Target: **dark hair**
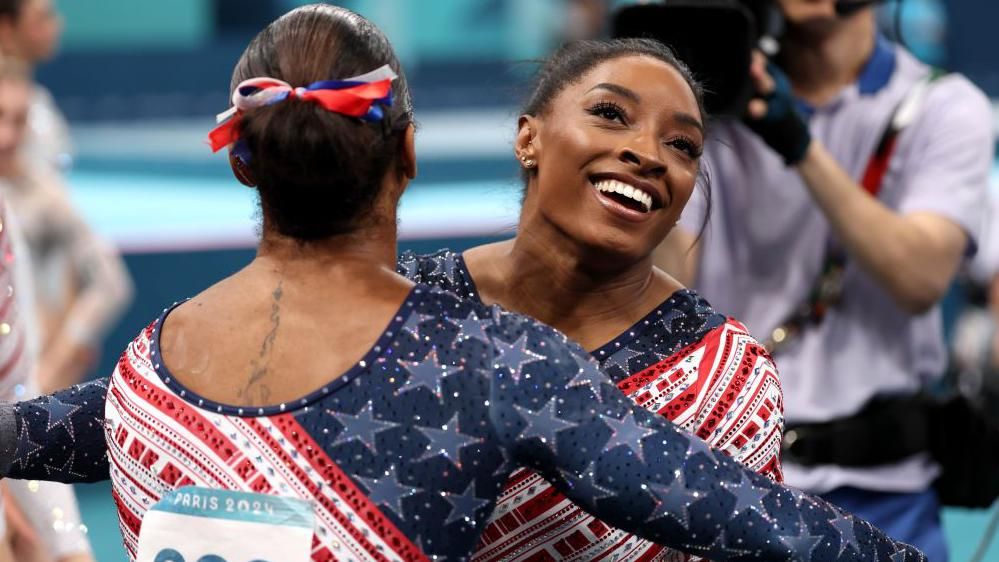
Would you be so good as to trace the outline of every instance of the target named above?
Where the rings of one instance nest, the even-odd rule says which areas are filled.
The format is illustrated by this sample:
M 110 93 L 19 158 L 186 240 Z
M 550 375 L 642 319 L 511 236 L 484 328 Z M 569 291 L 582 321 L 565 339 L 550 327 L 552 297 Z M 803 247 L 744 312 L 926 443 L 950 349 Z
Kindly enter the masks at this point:
M 545 60 L 535 79 L 533 90 L 521 110 L 522 115 L 540 116 L 546 113 L 554 101 L 565 88 L 575 83 L 596 66 L 606 61 L 627 56 L 646 56 L 660 60 L 675 69 L 691 89 L 703 120 L 708 121 L 708 116 L 704 104 L 704 90 L 687 65 L 677 58 L 671 48 L 656 40 L 644 38 L 620 38 L 607 40 L 583 40 L 566 43 Z M 711 200 L 710 179 L 703 165 L 699 171 L 706 199 L 705 216 L 702 222 L 700 237 L 707 225 L 712 204 Z M 531 174 L 535 173 L 536 169 L 523 169 L 522 175 L 525 186 Z
M 18 19 L 25 4 L 25 0 L 0 0 L 0 18 L 9 18 L 13 20 Z
M 381 122 L 371 122 L 327 111 L 315 103 L 294 98 L 245 112 L 240 123 L 240 136 L 250 156 L 247 165 L 258 187 L 265 223 L 283 235 L 306 241 L 323 239 L 355 230 L 378 196 L 383 178 L 395 164 L 406 126 L 412 122 L 412 105 L 407 82 L 390 43 L 379 29 L 363 17 L 344 8 L 317 3 L 295 9 L 270 24 L 251 41 L 233 71 L 231 90 L 247 78 L 270 77 L 286 81 L 293 87 L 303 87 L 317 81 L 346 78 L 366 73 L 387 63 L 399 76 L 392 85 L 393 102 Z
M 558 95 L 568 86 L 578 81 L 588 72 L 601 63 L 612 59 L 629 56 L 646 56 L 657 59 L 674 68 L 686 82 L 695 96 L 702 118 L 707 116 L 703 103 L 703 88 L 686 65 L 678 59 L 669 47 L 656 40 L 640 38 L 623 38 L 607 40 L 588 40 L 574 41 L 563 45 L 545 61 L 537 75 L 532 93 L 520 112 L 527 115 L 543 115 Z

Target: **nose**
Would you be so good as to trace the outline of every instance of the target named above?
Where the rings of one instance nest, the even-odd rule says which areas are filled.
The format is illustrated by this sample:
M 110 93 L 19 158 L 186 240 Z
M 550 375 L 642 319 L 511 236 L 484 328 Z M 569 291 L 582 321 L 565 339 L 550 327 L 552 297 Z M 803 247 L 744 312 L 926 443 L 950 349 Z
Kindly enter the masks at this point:
M 618 156 L 619 160 L 627 164 L 638 168 L 638 174 L 647 177 L 660 178 L 665 176 L 667 172 L 666 164 L 659 156 L 659 143 L 645 135 L 641 135 L 632 138 L 628 143 L 620 148 Z

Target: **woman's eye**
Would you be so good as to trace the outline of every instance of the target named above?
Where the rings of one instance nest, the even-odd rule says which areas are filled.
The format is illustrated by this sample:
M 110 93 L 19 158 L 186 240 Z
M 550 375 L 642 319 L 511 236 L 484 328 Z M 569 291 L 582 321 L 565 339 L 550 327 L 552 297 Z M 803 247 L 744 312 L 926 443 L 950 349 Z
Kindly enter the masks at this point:
M 611 121 L 616 121 L 621 123 L 625 123 L 625 114 L 623 109 L 618 105 L 610 103 L 600 103 L 590 108 L 589 111 L 592 115 Z
M 681 137 L 669 141 L 667 144 L 680 150 L 692 158 L 697 158 L 701 156 L 702 148 L 692 140 Z

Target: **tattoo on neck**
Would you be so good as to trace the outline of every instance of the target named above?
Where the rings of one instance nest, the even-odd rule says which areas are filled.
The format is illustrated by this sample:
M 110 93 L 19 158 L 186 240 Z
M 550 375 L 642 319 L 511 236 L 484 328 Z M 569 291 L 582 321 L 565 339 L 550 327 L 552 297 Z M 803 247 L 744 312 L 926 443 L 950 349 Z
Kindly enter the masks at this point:
M 273 298 L 270 317 L 271 328 L 261 344 L 258 359 L 251 361 L 251 372 L 246 384 L 239 394 L 240 398 L 249 398 L 249 405 L 269 405 L 270 393 L 269 387 L 261 382 L 267 376 L 272 352 L 280 322 L 280 302 L 283 295 L 283 281 L 281 281 L 272 293 Z

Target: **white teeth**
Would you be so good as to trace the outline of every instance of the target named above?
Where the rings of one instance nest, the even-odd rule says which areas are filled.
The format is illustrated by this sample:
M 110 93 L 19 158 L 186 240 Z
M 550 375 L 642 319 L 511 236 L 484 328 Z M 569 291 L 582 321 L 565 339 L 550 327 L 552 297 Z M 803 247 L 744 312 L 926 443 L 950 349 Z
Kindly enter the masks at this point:
M 615 180 L 602 180 L 595 183 L 594 185 L 598 191 L 612 193 L 616 193 L 640 203 L 644 207 L 646 212 L 650 211 L 652 206 L 653 201 L 651 196 L 643 191 L 625 183 Z

